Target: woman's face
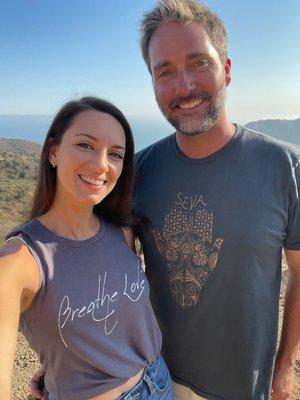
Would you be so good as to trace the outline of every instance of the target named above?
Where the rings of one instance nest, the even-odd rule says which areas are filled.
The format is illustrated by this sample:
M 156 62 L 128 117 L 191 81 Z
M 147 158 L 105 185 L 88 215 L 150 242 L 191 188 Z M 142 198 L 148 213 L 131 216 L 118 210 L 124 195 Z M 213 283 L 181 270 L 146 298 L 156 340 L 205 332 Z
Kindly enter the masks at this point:
M 82 112 L 75 117 L 70 127 L 64 133 L 60 144 L 52 146 L 49 157 L 50 163 L 56 166 L 57 172 L 57 183 L 55 199 L 64 202 L 64 206 L 68 206 L 69 202 L 84 204 L 93 206 L 99 203 L 111 192 L 120 176 L 122 171 L 126 140 L 124 130 L 120 123 L 115 119 L 111 115 L 93 110 L 88 110 Z

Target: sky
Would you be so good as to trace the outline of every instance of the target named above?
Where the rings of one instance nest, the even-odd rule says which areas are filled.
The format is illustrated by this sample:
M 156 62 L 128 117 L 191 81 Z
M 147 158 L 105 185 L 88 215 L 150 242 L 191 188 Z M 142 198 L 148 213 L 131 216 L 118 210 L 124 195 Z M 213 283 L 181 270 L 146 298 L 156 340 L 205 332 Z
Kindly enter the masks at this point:
M 76 96 L 95 95 L 111 100 L 128 115 L 159 117 L 160 113 L 154 99 L 151 78 L 143 61 L 139 47 L 139 22 L 142 15 L 156 3 L 152 0 L 0 0 L 0 114 L 54 114 L 64 102 Z M 220 15 L 228 31 L 229 55 L 232 60 L 232 82 L 228 90 L 227 108 L 232 121 L 245 123 L 251 120 L 274 118 L 300 118 L 300 0 L 254 0 L 250 2 L 210 0 L 205 3 Z

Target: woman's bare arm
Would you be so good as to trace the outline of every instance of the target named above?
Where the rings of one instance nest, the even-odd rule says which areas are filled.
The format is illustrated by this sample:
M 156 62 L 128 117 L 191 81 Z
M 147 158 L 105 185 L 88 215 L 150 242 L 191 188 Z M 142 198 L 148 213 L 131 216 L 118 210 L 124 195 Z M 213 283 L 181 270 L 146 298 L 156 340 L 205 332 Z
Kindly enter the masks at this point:
M 18 327 L 20 313 L 29 307 L 39 285 L 39 273 L 38 268 L 34 259 L 26 246 L 17 240 L 13 240 L 0 249 L 0 355 L 0 386 L 1 400 L 10 400 L 11 396 L 11 385 L 13 365 L 16 347 Z

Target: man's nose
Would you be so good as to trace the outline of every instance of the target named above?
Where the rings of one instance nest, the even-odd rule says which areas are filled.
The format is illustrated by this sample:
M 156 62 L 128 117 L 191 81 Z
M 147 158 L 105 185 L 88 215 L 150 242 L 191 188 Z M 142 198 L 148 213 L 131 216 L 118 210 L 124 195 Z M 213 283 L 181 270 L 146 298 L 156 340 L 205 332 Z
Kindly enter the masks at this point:
M 184 96 L 189 95 L 190 91 L 194 89 L 194 84 L 193 77 L 188 72 L 183 70 L 183 71 L 178 72 L 176 79 L 176 94 L 180 96 Z

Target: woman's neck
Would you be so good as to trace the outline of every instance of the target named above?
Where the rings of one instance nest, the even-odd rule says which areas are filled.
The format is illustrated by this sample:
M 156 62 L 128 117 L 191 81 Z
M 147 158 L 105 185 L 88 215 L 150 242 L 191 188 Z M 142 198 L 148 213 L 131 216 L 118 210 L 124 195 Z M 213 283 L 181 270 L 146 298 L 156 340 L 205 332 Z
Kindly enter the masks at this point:
M 59 235 L 70 239 L 79 240 L 85 240 L 95 235 L 100 230 L 100 220 L 93 212 L 93 207 L 87 207 L 83 206 L 73 207 L 66 206 L 62 207 L 61 203 L 57 204 L 54 200 L 54 203 L 48 212 L 37 218 L 37 219 L 49 229 Z

